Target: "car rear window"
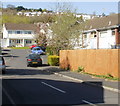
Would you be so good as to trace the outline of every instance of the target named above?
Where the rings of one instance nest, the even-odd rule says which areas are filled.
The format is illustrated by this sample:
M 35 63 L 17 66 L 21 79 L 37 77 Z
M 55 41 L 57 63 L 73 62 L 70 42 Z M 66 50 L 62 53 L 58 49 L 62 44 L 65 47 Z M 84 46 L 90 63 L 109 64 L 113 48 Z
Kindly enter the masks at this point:
M 32 54 L 30 54 L 29 57 L 32 58 L 40 58 L 40 55 Z
M 33 50 L 41 50 L 41 48 L 33 48 Z

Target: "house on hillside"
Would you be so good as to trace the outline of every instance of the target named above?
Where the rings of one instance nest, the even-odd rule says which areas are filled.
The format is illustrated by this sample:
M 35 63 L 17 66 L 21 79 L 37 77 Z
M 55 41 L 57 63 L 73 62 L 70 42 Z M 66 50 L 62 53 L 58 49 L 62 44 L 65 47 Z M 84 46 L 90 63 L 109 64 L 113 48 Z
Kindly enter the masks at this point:
M 7 23 L 3 25 L 3 35 L 1 41 L 1 46 L 4 47 L 13 46 L 20 47 L 29 46 L 31 44 L 35 43 L 34 37 L 36 33 L 37 27 L 36 25 L 32 24 L 19 24 Z
M 88 14 L 76 14 L 74 15 L 78 18 L 82 17 L 82 18 L 84 21 L 96 18 L 97 17 L 102 17 L 102 15 L 98 15 Z
M 113 48 L 117 48 L 119 46 L 120 42 L 120 24 L 118 20 L 118 14 L 114 14 L 112 15 L 106 16 L 99 18 L 95 18 L 86 22 L 87 23 L 83 26 L 85 26 L 85 30 L 83 32 L 82 38 L 82 42 L 81 44 L 83 48 L 92 49 L 100 49 Z

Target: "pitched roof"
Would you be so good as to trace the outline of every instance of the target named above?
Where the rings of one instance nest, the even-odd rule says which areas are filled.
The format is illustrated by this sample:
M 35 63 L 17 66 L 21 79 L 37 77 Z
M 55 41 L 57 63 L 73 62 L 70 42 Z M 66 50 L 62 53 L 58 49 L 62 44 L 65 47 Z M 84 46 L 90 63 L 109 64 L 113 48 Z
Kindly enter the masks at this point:
M 5 23 L 5 26 L 7 30 L 31 30 L 36 31 L 37 30 L 37 26 L 33 24 L 21 24 L 9 23 Z
M 119 25 L 120 23 L 118 20 L 118 14 L 114 14 L 112 15 L 106 16 L 99 18 L 95 18 L 87 21 L 85 25 L 85 29 L 87 30 L 96 29 L 107 28 L 112 26 Z

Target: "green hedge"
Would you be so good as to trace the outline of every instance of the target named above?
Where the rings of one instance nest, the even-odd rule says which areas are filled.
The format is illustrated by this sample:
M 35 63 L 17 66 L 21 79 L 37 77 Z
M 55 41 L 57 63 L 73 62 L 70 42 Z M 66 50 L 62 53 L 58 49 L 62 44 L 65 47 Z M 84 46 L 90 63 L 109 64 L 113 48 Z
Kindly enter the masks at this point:
M 49 55 L 48 58 L 48 64 L 51 66 L 59 66 L 59 56 L 53 55 Z

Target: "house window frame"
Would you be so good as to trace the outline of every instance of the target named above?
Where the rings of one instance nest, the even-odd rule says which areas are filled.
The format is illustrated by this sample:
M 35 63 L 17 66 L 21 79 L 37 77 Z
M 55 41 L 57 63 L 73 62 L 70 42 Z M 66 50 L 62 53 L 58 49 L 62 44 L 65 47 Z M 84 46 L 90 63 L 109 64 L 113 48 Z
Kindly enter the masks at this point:
M 28 31 L 28 34 L 32 34 L 32 31 Z
M 24 31 L 24 34 L 32 34 L 32 31 Z
M 87 39 L 87 34 L 83 34 L 83 38 L 86 39 Z
M 16 43 L 19 44 L 21 43 L 21 40 L 20 39 L 16 39 Z
M 22 34 L 22 31 L 18 30 L 16 30 L 15 33 L 16 34 Z M 19 32 L 20 33 L 18 33 L 18 32 Z
M 30 39 L 25 39 L 25 43 L 27 44 L 31 44 L 32 42 L 32 40 Z
M 115 36 L 115 29 L 113 29 L 111 30 L 112 36 Z
M 103 34 L 107 33 L 107 30 L 103 30 L 101 31 L 100 32 L 100 37 L 103 38 L 106 36 L 101 36 L 101 34 Z
M 13 31 L 12 30 L 8 30 L 8 34 L 13 34 Z

